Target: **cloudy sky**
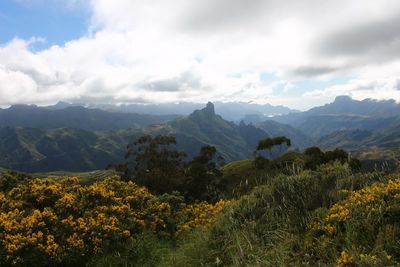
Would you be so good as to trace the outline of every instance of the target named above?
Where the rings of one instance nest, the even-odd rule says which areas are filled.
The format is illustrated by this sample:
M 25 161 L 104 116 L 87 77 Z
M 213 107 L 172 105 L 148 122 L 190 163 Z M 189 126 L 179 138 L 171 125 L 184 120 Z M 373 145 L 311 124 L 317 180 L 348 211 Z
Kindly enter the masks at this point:
M 300 109 L 304 109 L 332 101 L 336 95 L 349 95 L 356 99 L 372 98 L 377 99 L 400 99 L 400 1 L 394 0 L 226 0 L 0 0 L 0 107 L 18 103 L 52 104 L 60 100 L 73 102 L 120 103 L 176 102 L 237 101 L 278 104 Z

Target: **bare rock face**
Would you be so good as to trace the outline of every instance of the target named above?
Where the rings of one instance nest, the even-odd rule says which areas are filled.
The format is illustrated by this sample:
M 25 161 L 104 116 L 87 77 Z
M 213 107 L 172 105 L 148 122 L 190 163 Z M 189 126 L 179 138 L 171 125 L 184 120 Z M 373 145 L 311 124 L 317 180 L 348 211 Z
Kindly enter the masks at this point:
M 204 113 L 210 116 L 215 116 L 215 108 L 213 103 L 212 102 L 208 102 L 205 108 L 203 109 Z

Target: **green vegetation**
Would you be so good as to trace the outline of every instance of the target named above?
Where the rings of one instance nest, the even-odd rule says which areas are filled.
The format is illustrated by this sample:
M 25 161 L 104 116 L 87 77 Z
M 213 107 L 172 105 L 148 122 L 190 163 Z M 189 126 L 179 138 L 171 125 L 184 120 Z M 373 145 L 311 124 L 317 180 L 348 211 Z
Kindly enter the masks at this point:
M 115 164 L 123 161 L 127 145 L 143 135 L 175 135 L 178 149 L 185 152 L 190 157 L 196 156 L 201 148 L 206 145 L 213 145 L 226 160 L 234 160 L 251 157 L 258 140 L 268 136 L 266 132 L 251 125 L 238 125 L 224 120 L 219 116 L 215 114 L 213 105 L 211 103 L 204 109 L 196 111 L 187 117 L 178 118 L 168 123 L 153 125 L 146 128 L 136 129 L 122 129 L 115 127 L 116 131 L 95 131 L 67 128 L 46 129 L 30 128 L 0 128 L 0 156 L 0 165 L 12 169 L 28 172 L 51 172 L 61 170 L 65 171 L 80 172 L 101 169 L 105 168 L 109 163 Z
M 72 174 L 60 172 L 26 175 L 5 170 L 0 173 L 0 254 L 1 266 L 230 266 L 398 266 L 400 262 L 400 177 L 398 173 L 376 170 L 367 173 L 360 170 L 358 161 L 342 149 L 324 151 L 317 147 L 310 147 L 302 153 L 286 150 L 292 143 L 287 137 L 262 138 L 256 149 L 259 154 L 268 149 L 270 157 L 261 167 L 257 162 L 261 156 L 256 154 L 255 160 L 242 160 L 223 165 L 223 159 L 215 146 L 202 146 L 195 157 L 187 159 L 177 146 L 177 139 L 170 135 L 144 135 L 128 146 L 126 161 L 114 166 L 115 172 L 111 170 L 79 174 L 81 178 L 58 176 Z M 287 152 L 273 157 L 272 149 L 283 151 Z M 209 115 L 213 112 L 209 109 L 197 116 Z
M 262 122 L 256 124 L 257 126 L 258 127 L 268 133 L 268 135 L 272 137 L 281 136 L 285 136 L 289 138 L 295 146 L 299 148 L 300 150 L 313 145 L 316 142 L 301 131 L 297 129 L 292 126 L 276 122 L 276 121 L 271 120 L 267 120 Z
M 213 205 L 205 203 L 186 204 L 178 196 L 170 195 L 156 196 L 149 193 L 147 189 L 130 182 L 121 181 L 119 177 L 112 176 L 90 185 L 80 185 L 79 180 L 75 177 L 66 178 L 58 180 L 48 179 L 20 179 L 20 174 L 1 176 L 1 181 L 12 181 L 19 180 L 18 184 L 3 187 L 0 193 L 0 266 L 83 266 L 89 264 L 99 258 L 113 258 L 114 253 L 123 252 L 134 246 L 136 255 L 130 255 L 131 259 L 135 259 L 137 263 L 144 261 L 150 262 L 148 258 L 142 258 L 143 254 L 139 254 L 140 250 L 144 251 L 157 248 L 146 246 L 147 239 L 143 239 L 148 233 L 150 240 L 158 240 L 161 244 L 175 239 L 194 228 L 212 224 L 216 213 L 220 212 L 225 207 L 225 201 L 220 201 Z M 114 265 L 121 259 L 115 259 Z
M 175 118 L 177 115 L 154 115 L 131 113 L 114 112 L 98 109 L 90 108 L 86 108 L 82 106 L 67 106 L 63 108 L 47 107 L 40 107 L 33 105 L 14 105 L 7 109 L 0 109 L 0 124 L 4 127 L 21 127 L 46 129 L 65 128 L 80 129 L 90 131 L 103 131 L 119 129 L 136 128 L 144 127 L 154 124 L 167 122 Z
M 256 168 L 261 169 L 265 168 L 269 163 L 268 159 L 262 155 L 262 152 L 266 150 L 269 152 L 267 156 L 270 158 L 274 157 L 272 152 L 275 147 L 279 147 L 279 154 L 282 154 L 282 146 L 285 145 L 288 147 L 292 146 L 291 145 L 291 140 L 284 136 L 278 136 L 280 137 L 269 138 L 263 139 L 259 141 L 255 152 L 254 151 L 255 157 L 254 163 L 256 167 Z
M 87 172 L 68 172 L 62 171 L 52 172 L 34 173 L 30 174 L 31 177 L 38 178 L 50 178 L 56 180 L 58 180 L 67 177 L 76 177 L 79 179 L 79 183 L 82 184 L 91 184 L 95 182 L 103 180 L 108 177 L 113 176 L 117 174 L 114 170 L 110 169 L 106 170 L 98 170 Z
M 390 193 L 381 188 L 392 188 L 399 191 L 399 180 L 386 182 L 391 179 L 378 174 L 353 174 L 346 165 L 335 164 L 324 166 L 315 171 L 305 171 L 290 175 L 279 175 L 271 179 L 268 183 L 258 186 L 249 193 L 235 201 L 226 209 L 213 226 L 199 235 L 193 235 L 191 242 L 186 241 L 178 251 L 179 260 L 175 266 L 183 265 L 192 266 L 198 265 L 213 266 L 330 266 L 343 263 L 342 252 L 351 251 L 351 255 L 365 255 L 370 258 L 374 258 L 376 263 L 368 266 L 382 266 L 382 262 L 387 263 L 389 258 L 391 264 L 396 265 L 399 259 L 394 248 L 398 246 L 399 239 L 396 235 L 399 224 L 395 212 L 391 213 L 390 219 L 385 219 L 391 232 L 386 234 L 381 227 L 380 220 L 389 213 L 383 211 L 387 209 L 394 210 L 396 190 Z M 381 190 L 380 199 L 392 196 L 389 203 L 375 201 L 376 209 L 382 208 L 380 218 L 366 216 L 368 212 L 368 207 L 361 211 L 354 210 L 358 215 L 348 223 L 347 227 L 343 229 L 339 222 L 337 228 L 344 233 L 340 236 L 326 236 L 315 229 L 315 222 L 321 223 L 325 226 L 325 218 L 335 211 L 335 203 L 345 204 L 354 200 L 347 198 L 348 192 L 354 190 L 364 190 L 369 191 L 376 187 L 376 181 L 384 182 L 378 186 Z M 357 229 L 356 223 L 369 227 L 374 220 L 374 228 L 369 231 L 367 237 L 363 236 L 363 229 Z M 376 239 L 385 246 L 373 245 Z M 366 266 L 360 263 L 347 266 Z M 343 238 L 343 234 L 349 236 L 354 239 Z M 364 196 L 364 201 L 368 202 L 368 196 Z M 317 235 L 322 240 L 315 240 Z M 393 248 L 390 252 L 385 247 Z M 367 243 L 361 240 L 368 238 Z
M 148 188 L 150 191 L 156 194 L 172 193 L 178 191 L 190 201 L 209 200 L 217 201 L 219 197 L 222 173 L 220 169 L 224 161 L 223 157 L 218 154 L 215 147 L 208 145 L 201 148 L 199 154 L 190 160 L 187 160 L 186 153 L 176 150 L 176 138 L 173 136 L 153 136 L 147 135 L 141 137 L 131 144 L 127 146 L 127 152 L 125 158 L 125 162 L 118 164 L 109 166 L 109 168 L 113 168 L 120 173 L 122 178 L 126 181 L 133 181 Z

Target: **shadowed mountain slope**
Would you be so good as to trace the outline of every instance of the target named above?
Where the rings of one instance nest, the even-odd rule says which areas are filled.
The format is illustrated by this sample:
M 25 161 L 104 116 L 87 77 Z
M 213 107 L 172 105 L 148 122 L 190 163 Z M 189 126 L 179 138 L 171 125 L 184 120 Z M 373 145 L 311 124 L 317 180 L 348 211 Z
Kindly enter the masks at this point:
M 13 169 L 32 172 L 53 171 L 85 171 L 103 168 L 110 163 L 122 162 L 126 149 L 126 145 L 142 135 L 148 134 L 155 135 L 175 135 L 177 139 L 177 148 L 187 153 L 189 157 L 195 156 L 199 151 L 201 147 L 207 144 L 214 145 L 221 154 L 228 161 L 251 157 L 258 140 L 268 136 L 265 132 L 251 125 L 238 125 L 224 120 L 215 113 L 213 104 L 209 103 L 206 108 L 194 112 L 188 117 L 176 119 L 166 124 L 160 124 L 141 129 L 127 129 L 103 132 L 67 128 L 45 129 L 22 127 L 6 127 L 0 128 L 0 166 Z

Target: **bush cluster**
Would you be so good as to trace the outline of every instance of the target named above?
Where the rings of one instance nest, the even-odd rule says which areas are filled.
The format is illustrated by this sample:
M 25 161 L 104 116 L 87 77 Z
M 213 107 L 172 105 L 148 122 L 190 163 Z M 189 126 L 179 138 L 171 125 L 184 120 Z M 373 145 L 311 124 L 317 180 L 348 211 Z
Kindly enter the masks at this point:
M 137 236 L 146 231 L 150 231 L 158 236 L 174 236 L 199 226 L 212 224 L 214 215 L 222 210 L 225 202 L 221 201 L 214 205 L 203 203 L 190 205 L 180 202 L 174 208 L 171 202 L 165 201 L 160 197 L 154 196 L 145 188 L 137 185 L 132 182 L 125 182 L 114 176 L 87 186 L 80 185 L 77 178 L 65 178 L 60 180 L 44 179 L 36 179 L 20 184 L 9 191 L 4 193 L 0 193 L 0 258 L 3 266 L 11 265 L 26 266 L 84 265 L 95 256 L 121 250 L 129 243 L 133 242 Z

